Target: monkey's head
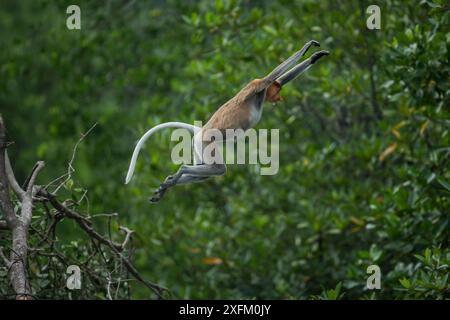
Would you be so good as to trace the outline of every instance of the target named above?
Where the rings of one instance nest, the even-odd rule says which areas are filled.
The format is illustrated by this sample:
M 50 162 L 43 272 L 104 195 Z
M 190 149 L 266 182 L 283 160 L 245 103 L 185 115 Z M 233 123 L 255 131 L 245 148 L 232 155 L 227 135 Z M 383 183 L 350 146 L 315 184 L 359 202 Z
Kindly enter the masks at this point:
M 280 97 L 280 92 L 282 88 L 282 86 L 276 81 L 275 81 L 268 87 L 266 92 L 266 96 L 265 100 L 269 102 L 276 102 L 281 101 L 283 100 L 281 96 Z

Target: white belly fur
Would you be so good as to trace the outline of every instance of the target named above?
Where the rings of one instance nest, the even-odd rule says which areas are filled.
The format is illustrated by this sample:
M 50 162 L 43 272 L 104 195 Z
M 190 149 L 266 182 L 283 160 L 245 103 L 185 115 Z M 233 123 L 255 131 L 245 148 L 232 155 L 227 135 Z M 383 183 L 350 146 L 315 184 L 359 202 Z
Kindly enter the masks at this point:
M 255 102 L 251 107 L 250 112 L 250 120 L 249 118 L 250 127 L 254 127 L 260 120 L 262 115 L 263 106 L 261 105 L 260 104 L 259 109 Z

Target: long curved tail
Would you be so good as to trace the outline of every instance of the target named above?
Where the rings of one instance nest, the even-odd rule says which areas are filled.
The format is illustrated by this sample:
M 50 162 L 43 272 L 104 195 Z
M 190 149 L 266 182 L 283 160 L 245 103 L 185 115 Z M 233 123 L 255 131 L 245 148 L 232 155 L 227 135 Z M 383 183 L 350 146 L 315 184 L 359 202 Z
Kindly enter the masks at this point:
M 167 122 L 158 125 L 148 130 L 141 138 L 138 142 L 133 152 L 133 153 L 128 171 L 125 181 L 125 185 L 129 183 L 133 175 L 137 159 L 140 151 L 146 140 L 157 131 L 167 128 L 181 128 L 186 129 L 194 133 L 202 128 L 190 124 L 179 122 Z

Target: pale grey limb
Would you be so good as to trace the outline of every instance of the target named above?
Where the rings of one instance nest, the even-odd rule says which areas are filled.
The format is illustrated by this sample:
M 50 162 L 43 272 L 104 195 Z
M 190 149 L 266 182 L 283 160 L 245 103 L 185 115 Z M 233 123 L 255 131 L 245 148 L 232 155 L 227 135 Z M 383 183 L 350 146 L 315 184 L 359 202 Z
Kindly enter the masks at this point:
M 168 176 L 165 180 L 154 193 L 154 195 L 148 200 L 154 203 L 159 201 L 164 195 L 168 188 L 172 187 L 179 184 L 185 184 L 203 181 L 210 177 L 222 175 L 226 173 L 226 165 L 221 161 L 217 162 L 212 156 L 203 152 L 204 148 L 214 142 L 208 141 L 203 141 L 203 132 L 199 132 L 193 137 L 194 165 L 182 165 L 177 172 L 173 175 Z M 214 148 L 214 152 L 219 152 L 218 148 Z M 223 160 L 219 153 L 217 157 Z
M 302 73 L 309 69 L 317 60 L 324 56 L 329 55 L 328 51 L 323 50 L 313 54 L 310 58 L 304 61 L 285 73 L 275 80 L 282 86 L 293 80 L 297 77 Z
M 166 178 L 165 182 L 161 184 L 159 188 L 155 191 L 154 195 L 148 200 L 151 202 L 158 202 L 162 198 L 169 187 L 172 187 L 178 184 L 184 184 L 202 181 L 210 177 L 214 176 L 218 176 L 222 175 L 226 173 L 226 168 L 225 164 L 202 164 L 198 165 L 182 165 L 178 171 L 173 175 Z
M 204 177 L 191 175 L 185 174 L 177 181 L 177 185 L 187 184 L 192 183 L 201 182 L 211 177 Z
M 270 83 L 274 81 L 294 66 L 297 62 L 308 50 L 311 46 L 320 46 L 319 42 L 315 41 L 316 40 L 311 40 L 301 49 L 294 54 L 289 58 L 282 63 L 272 71 L 269 75 L 264 78 L 264 81 Z

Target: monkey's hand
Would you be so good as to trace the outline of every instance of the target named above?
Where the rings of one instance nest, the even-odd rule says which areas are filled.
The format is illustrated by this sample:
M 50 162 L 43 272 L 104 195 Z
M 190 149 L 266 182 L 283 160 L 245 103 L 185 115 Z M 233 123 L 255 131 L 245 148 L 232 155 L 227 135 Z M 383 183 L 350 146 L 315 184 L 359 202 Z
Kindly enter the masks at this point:
M 310 59 L 311 59 L 311 64 L 313 64 L 322 57 L 325 56 L 329 55 L 330 53 L 328 51 L 324 50 L 317 52 L 312 55 Z

